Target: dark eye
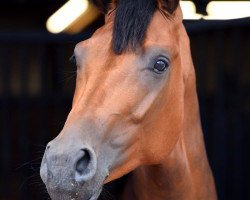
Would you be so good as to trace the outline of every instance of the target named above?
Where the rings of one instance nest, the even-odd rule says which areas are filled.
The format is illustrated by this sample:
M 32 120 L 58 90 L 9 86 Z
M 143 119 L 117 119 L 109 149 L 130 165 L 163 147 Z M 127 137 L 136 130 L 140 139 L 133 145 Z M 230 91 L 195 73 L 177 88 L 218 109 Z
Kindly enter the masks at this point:
M 160 74 L 167 70 L 167 69 L 169 66 L 169 61 L 166 59 L 158 59 L 154 65 L 153 70 L 155 73 Z

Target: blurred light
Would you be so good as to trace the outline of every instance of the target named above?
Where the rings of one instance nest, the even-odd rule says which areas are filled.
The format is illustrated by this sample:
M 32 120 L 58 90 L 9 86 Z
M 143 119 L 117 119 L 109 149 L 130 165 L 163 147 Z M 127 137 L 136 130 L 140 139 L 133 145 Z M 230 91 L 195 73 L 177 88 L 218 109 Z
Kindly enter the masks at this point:
M 95 7 L 86 0 L 70 0 L 65 4 L 58 10 L 47 20 L 46 25 L 47 29 L 52 33 L 59 33 L 63 31 L 66 31 L 70 33 L 76 33 L 81 31 L 85 27 L 93 21 L 99 14 Z M 196 13 L 196 8 L 195 4 L 191 1 L 181 1 L 180 3 L 182 10 L 184 19 L 187 20 L 210 19 L 215 20 L 222 20 L 239 18 L 248 17 L 250 16 L 250 1 L 211 1 L 207 6 L 207 11 L 208 15 L 206 16 Z
M 207 6 L 207 10 L 208 16 L 205 16 L 202 18 L 207 19 L 219 20 L 234 19 L 248 17 L 250 16 L 250 2 L 248 1 L 211 1 Z
M 187 20 L 201 19 L 202 17 L 202 15 L 201 14 L 197 14 L 196 12 L 196 8 L 195 4 L 191 1 L 181 1 L 180 3 L 182 10 L 183 14 L 183 18 Z
M 87 0 L 70 0 L 65 4 L 50 17 L 49 18 L 46 23 L 46 26 L 49 32 L 50 31 L 52 33 L 59 33 L 65 30 L 84 13 L 86 12 L 89 6 L 89 4 Z

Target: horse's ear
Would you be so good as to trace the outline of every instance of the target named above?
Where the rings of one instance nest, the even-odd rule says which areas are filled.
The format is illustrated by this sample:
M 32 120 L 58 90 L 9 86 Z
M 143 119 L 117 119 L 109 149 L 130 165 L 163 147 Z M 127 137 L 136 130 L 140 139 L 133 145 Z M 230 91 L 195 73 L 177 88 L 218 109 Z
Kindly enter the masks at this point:
M 165 10 L 169 13 L 172 14 L 177 8 L 179 4 L 179 0 L 158 0 L 158 3 L 160 8 Z
M 106 14 L 109 10 L 111 8 L 111 4 L 115 2 L 116 1 L 108 0 L 88 0 L 95 5 L 102 13 Z

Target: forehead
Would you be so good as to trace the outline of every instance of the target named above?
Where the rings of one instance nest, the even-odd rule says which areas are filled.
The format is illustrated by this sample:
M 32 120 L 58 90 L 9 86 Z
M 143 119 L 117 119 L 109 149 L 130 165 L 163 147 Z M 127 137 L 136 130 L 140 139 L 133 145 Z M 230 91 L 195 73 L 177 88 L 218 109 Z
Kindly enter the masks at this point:
M 169 19 L 159 11 L 157 10 L 154 14 L 149 25 L 146 33 L 145 34 L 145 38 L 143 43 L 140 48 L 145 50 L 146 49 L 153 46 L 159 46 L 163 48 L 166 47 L 172 48 L 175 46 L 178 39 L 177 28 L 177 24 L 173 20 Z M 98 55 L 104 53 L 115 54 L 112 50 L 113 29 L 114 15 L 115 14 L 108 16 L 105 25 L 100 28 L 94 33 L 90 39 L 81 42 L 76 46 L 75 53 L 80 54 L 82 50 L 87 50 L 91 53 Z
M 88 39 L 80 42 L 76 45 L 75 49 L 75 53 L 78 57 L 81 53 L 81 51 L 84 51 L 88 49 L 99 49 L 99 51 L 109 48 L 112 41 L 112 27 L 110 23 L 108 24 L 106 24 L 95 31 L 91 38 Z
M 147 31 L 145 40 L 144 44 L 147 48 L 147 46 L 151 46 L 155 44 L 161 46 L 166 46 L 171 47 L 176 46 L 176 45 L 178 41 L 178 25 L 174 19 L 171 19 L 167 17 L 162 13 L 160 11 L 156 11 L 149 26 Z

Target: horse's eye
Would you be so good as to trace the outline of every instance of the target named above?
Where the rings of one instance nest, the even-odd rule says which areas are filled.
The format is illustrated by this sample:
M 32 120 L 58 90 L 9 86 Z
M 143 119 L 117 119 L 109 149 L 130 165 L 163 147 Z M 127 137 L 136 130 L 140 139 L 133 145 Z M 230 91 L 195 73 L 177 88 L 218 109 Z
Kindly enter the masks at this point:
M 158 59 L 154 65 L 153 70 L 155 73 L 160 74 L 167 70 L 167 69 L 169 66 L 169 61 L 165 59 Z

